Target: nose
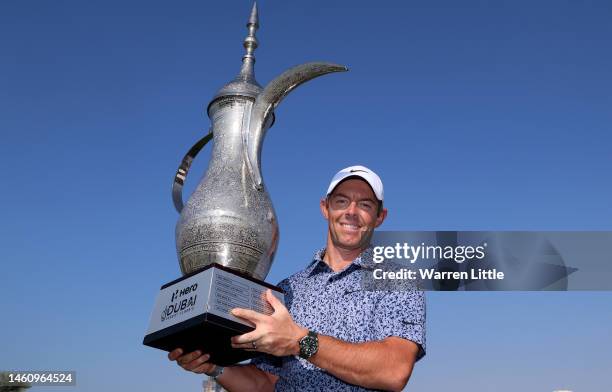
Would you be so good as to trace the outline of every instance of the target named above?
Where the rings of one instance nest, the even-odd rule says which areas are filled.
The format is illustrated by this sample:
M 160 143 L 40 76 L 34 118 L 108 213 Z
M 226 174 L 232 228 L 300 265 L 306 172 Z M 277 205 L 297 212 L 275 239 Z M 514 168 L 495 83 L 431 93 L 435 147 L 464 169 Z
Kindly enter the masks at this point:
M 358 209 L 356 201 L 351 201 L 349 205 L 346 209 L 345 213 L 351 215 L 357 215 L 357 209 Z

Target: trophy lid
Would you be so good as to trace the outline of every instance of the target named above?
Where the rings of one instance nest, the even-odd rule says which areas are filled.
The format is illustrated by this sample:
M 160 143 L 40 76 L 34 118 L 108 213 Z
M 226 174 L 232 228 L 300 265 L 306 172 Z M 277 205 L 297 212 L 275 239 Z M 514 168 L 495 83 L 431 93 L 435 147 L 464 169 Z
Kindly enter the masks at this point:
M 245 38 L 243 44 L 246 52 L 242 58 L 242 65 L 239 74 L 231 81 L 220 89 L 213 98 L 209 106 L 219 98 L 227 96 L 241 96 L 255 99 L 262 90 L 261 85 L 255 80 L 254 67 L 255 60 L 254 51 L 258 46 L 258 42 L 255 35 L 256 31 L 259 27 L 258 18 L 258 11 L 256 2 L 254 2 L 249 19 L 246 25 L 248 29 L 248 34 Z

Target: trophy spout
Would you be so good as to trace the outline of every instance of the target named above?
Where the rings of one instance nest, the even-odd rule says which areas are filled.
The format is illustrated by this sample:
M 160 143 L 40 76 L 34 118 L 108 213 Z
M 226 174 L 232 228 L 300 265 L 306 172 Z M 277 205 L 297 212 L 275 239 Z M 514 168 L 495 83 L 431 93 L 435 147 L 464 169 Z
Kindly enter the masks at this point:
M 344 72 L 349 70 L 346 66 L 330 63 L 312 62 L 299 65 L 289 69 L 270 82 L 257 97 L 251 111 L 250 122 L 244 141 L 247 167 L 256 189 L 263 190 L 263 183 L 260 164 L 261 150 L 266 130 L 269 126 L 268 121 L 271 115 L 286 95 L 300 85 L 319 76 L 334 72 Z

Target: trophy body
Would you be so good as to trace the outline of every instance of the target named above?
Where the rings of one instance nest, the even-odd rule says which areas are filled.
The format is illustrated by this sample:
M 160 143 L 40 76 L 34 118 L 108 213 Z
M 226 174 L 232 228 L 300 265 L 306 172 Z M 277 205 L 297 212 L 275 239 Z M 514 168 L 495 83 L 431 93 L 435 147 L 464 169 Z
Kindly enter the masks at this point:
M 246 50 L 239 74 L 215 95 L 207 110 L 212 123 L 211 130 L 188 151 L 178 169 L 173 184 L 173 200 L 180 217 L 176 226 L 176 245 L 182 277 L 161 286 L 143 344 L 168 351 L 181 347 L 186 352 L 200 350 L 211 355 L 210 362 L 221 365 L 228 365 L 256 356 L 256 352 L 231 348 L 231 337 L 254 329 L 252 325 L 230 314 L 231 308 L 240 307 L 271 315 L 272 310 L 264 295 L 266 289 L 271 289 L 274 295 L 284 303 L 282 290 L 263 281 L 269 272 L 278 244 L 279 230 L 275 212 L 261 175 L 260 157 L 263 139 L 267 130 L 274 122 L 274 109 L 289 92 L 306 81 L 331 72 L 347 71 L 346 67 L 327 63 L 308 63 L 291 68 L 262 88 L 254 78 L 254 51 L 258 44 L 255 34 L 258 27 L 257 10 L 254 6 L 247 24 L 248 34 L 243 44 Z M 185 205 L 183 205 L 182 187 L 192 162 L 200 150 L 211 140 L 214 144 L 210 162 L 205 175 Z
M 276 215 L 270 198 L 266 190 L 257 190 L 246 170 L 246 165 L 242 139 L 244 118 L 250 116 L 252 104 L 247 98 L 230 96 L 214 101 L 210 106 L 214 145 L 210 162 L 205 176 L 189 199 L 182 211 L 176 227 L 176 246 L 183 274 L 190 273 L 212 263 L 217 263 L 261 280 L 265 279 L 271 266 L 278 242 L 279 233 Z

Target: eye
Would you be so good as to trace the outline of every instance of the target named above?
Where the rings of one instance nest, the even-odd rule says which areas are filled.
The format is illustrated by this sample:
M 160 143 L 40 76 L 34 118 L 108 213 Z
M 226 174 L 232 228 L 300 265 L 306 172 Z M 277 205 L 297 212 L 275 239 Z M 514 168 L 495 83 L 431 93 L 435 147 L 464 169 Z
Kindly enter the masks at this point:
M 332 198 L 332 204 L 333 208 L 338 209 L 342 209 L 346 208 L 349 204 L 349 199 L 344 197 L 339 196 Z
M 365 201 L 360 201 L 358 204 L 359 208 L 365 211 L 369 211 L 367 212 L 373 211 L 375 207 L 374 205 L 375 204 L 370 201 L 364 200 Z

